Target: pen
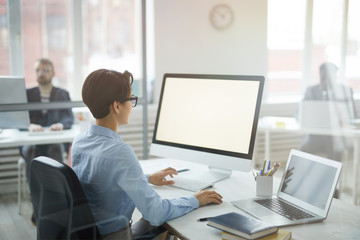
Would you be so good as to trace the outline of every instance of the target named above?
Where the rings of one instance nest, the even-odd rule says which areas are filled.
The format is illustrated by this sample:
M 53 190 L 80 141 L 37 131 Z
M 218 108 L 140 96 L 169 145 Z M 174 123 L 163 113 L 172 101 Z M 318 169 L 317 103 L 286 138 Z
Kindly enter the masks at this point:
M 208 220 L 208 218 L 201 218 L 196 220 L 199 222 L 203 222 Z
M 251 170 L 252 172 L 255 180 L 256 180 L 256 176 L 252 168 Z
M 272 173 L 272 176 L 274 174 L 279 167 L 280 165 L 280 163 L 278 163 L 275 167 Z
M 189 169 L 181 169 L 177 171 L 179 173 L 189 171 Z
M 276 162 L 273 167 L 269 173 L 269 176 L 272 176 L 276 171 L 280 165 L 278 162 Z
M 262 170 L 260 175 L 263 175 L 261 174 L 265 173 L 265 171 L 266 159 L 264 161 Z
M 267 170 L 268 172 L 271 168 L 270 169 L 271 161 L 269 159 Z
M 273 166 L 270 170 L 270 172 L 269 170 L 266 176 L 272 176 L 274 170 L 277 164 L 277 162 L 275 162 Z M 269 167 L 269 166 L 268 165 L 268 167 Z

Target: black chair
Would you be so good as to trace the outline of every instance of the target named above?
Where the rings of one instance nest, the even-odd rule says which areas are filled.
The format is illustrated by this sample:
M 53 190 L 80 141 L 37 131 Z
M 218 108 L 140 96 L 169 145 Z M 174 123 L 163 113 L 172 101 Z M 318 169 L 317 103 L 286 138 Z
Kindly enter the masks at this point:
M 71 168 L 67 165 L 46 157 L 38 157 L 31 162 L 30 173 L 30 185 L 32 201 L 36 217 L 37 229 L 37 239 L 101 239 L 86 198 L 79 181 L 76 175 Z

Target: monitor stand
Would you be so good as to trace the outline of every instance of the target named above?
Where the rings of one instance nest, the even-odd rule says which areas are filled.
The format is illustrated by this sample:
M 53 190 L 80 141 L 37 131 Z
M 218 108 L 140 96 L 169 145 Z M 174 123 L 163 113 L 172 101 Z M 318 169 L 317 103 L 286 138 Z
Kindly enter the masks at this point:
M 207 170 L 191 170 L 187 172 L 182 172 L 181 175 L 182 177 L 186 177 L 186 178 L 199 180 L 203 182 L 210 183 L 212 184 L 230 177 L 232 173 L 232 170 L 216 168 L 216 167 L 209 166 Z
M 210 166 L 209 167 L 209 171 L 206 173 L 205 174 L 206 179 L 208 179 L 213 183 L 223 180 L 230 177 L 232 173 L 232 170 L 218 168 Z

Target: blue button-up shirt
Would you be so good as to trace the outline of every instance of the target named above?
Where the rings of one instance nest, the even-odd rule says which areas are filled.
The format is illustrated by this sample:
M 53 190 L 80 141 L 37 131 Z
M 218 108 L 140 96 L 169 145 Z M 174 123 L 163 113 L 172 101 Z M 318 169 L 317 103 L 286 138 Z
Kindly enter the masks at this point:
M 193 196 L 171 199 L 162 199 L 155 191 L 149 183 L 148 176 L 145 176 L 137 158 L 132 148 L 122 140 L 120 136 L 112 130 L 108 128 L 94 125 L 88 131 L 78 136 L 74 139 L 71 152 L 73 169 L 77 175 L 83 188 L 101 235 L 111 233 L 119 230 L 127 224 L 131 218 L 136 206 L 142 214 L 144 219 L 150 222 L 151 225 L 157 226 L 169 220 L 183 215 L 199 206 L 198 200 Z M 100 222 L 110 219 L 114 219 L 103 223 Z

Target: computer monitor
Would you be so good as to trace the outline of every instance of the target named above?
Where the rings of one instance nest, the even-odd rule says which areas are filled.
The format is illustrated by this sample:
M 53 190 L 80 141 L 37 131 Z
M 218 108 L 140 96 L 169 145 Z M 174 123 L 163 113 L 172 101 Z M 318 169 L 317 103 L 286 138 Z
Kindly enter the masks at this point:
M 22 103 L 26 104 L 27 100 L 25 84 L 24 77 L 0 76 L 0 104 L 12 104 L 16 103 L 17 104 Z M 0 128 L 11 128 L 26 129 L 29 127 L 30 123 L 29 115 L 28 111 L 0 111 Z
M 249 171 L 251 167 L 260 108 L 264 84 L 264 76 L 220 75 L 178 74 L 165 74 L 163 80 L 150 154 L 157 156 L 184 160 L 209 165 L 210 172 L 202 177 L 215 182 L 231 176 L 231 170 Z

